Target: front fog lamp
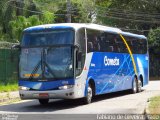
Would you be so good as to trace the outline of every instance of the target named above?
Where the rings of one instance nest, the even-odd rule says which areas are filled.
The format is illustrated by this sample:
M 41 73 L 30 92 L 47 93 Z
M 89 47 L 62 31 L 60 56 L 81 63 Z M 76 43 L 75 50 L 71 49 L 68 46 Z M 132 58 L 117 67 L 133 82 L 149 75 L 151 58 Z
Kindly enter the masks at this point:
M 73 88 L 73 85 L 63 85 L 65 86 L 60 86 L 59 88 L 60 90 L 64 90 L 68 89 Z
M 19 90 L 29 90 L 30 88 L 22 86 L 19 86 Z

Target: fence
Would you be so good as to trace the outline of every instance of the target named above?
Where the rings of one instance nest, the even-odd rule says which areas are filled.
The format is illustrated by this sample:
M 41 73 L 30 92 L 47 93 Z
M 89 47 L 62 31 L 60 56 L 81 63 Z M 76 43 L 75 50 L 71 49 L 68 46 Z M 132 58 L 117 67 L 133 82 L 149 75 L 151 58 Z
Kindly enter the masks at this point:
M 12 50 L 10 49 L 12 45 L 12 43 L 4 42 L 6 43 L 2 42 L 4 43 L 0 43 L 0 84 L 4 84 L 5 85 L 9 83 L 13 83 L 17 82 L 18 76 L 17 76 L 18 71 L 17 66 L 18 68 L 18 51 L 16 50 Z

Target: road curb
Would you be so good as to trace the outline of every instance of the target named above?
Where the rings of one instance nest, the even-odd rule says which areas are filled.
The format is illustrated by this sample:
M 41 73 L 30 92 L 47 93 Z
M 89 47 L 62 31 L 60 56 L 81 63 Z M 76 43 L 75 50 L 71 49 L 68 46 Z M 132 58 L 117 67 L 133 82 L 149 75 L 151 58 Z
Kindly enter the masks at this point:
M 145 109 L 144 116 L 145 114 L 145 120 L 154 120 L 152 119 L 156 120 L 159 120 L 160 116 L 158 114 L 154 114 L 149 110 L 150 98 L 147 100 L 147 103 Z
M 21 99 L 18 97 L 14 98 L 8 98 L 2 99 L 1 98 L 0 103 L 4 103 L 16 100 Z
M 8 92 L 0 93 L 0 104 L 2 104 L 8 102 L 9 102 L 20 99 L 19 94 L 19 92 L 18 91 L 14 91 L 12 92 Z
M 144 110 L 145 120 L 150 120 L 148 117 L 149 113 L 150 113 L 148 109 L 149 101 L 149 97 L 146 103 L 145 109 Z

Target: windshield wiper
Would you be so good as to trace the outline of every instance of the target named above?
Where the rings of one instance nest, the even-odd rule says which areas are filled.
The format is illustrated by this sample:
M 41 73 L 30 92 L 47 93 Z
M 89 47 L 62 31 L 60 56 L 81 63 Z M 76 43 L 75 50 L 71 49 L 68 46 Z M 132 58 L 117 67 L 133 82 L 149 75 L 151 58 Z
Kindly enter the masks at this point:
M 41 53 L 41 59 L 34 68 L 32 72 L 31 73 L 30 78 L 29 76 L 29 80 L 32 80 L 34 76 L 34 75 L 38 70 L 41 65 L 42 74 L 43 76 L 43 71 L 42 67 L 43 55 L 42 57 L 43 53 L 43 50 Z
M 45 68 L 44 67 L 46 66 L 51 74 L 52 74 L 53 77 L 55 77 L 55 75 L 52 70 L 49 66 L 45 61 L 44 58 L 45 58 L 44 51 L 42 51 L 41 55 L 41 59 L 36 65 L 31 73 L 29 77 L 29 80 L 32 80 L 34 76 L 34 75 L 38 70 L 40 67 L 41 65 L 42 75 L 44 79 L 44 77 Z
M 46 70 L 49 71 L 47 72 L 51 74 L 50 75 L 54 78 L 56 78 L 56 75 L 49 65 L 46 61 L 46 57 L 50 51 L 55 49 L 57 47 L 52 46 L 48 46 L 50 47 L 44 48 L 41 52 L 41 59 L 40 60 L 33 69 L 33 70 L 30 75 L 29 78 L 29 80 L 32 80 L 34 78 L 34 74 L 39 70 L 39 67 L 42 71 L 43 72 L 39 75 L 42 75 L 42 79 L 43 79 L 47 78 L 45 72 L 46 74 Z M 67 68 L 70 64 L 70 62 L 68 62 L 65 70 L 65 71 L 69 70 Z
M 55 76 L 55 75 L 52 70 L 49 66 L 44 60 L 43 63 L 46 67 L 47 67 L 49 71 L 52 75 L 54 78 Z
M 52 70 L 46 62 L 45 60 L 46 58 L 47 53 L 48 55 L 49 50 L 53 49 L 50 47 L 48 48 L 43 50 L 43 52 L 42 57 L 43 55 L 42 59 L 42 63 L 44 66 L 42 69 L 42 72 L 44 73 L 45 70 L 45 65 L 47 67 L 49 71 L 52 75 L 54 78 L 55 76 L 55 75 Z M 44 53 L 45 53 L 45 54 L 44 55 Z M 44 75 L 44 74 L 43 74 L 43 75 Z
M 33 74 L 35 74 L 38 70 L 41 64 L 41 59 L 34 68 L 30 75 L 29 80 L 32 80 L 33 78 Z

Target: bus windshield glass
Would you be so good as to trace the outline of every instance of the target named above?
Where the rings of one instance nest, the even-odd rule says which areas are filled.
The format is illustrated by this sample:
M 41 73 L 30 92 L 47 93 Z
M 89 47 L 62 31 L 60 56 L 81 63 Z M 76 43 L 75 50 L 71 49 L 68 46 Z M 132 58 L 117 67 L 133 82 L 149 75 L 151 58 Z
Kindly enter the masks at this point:
M 55 30 L 57 31 L 30 32 L 24 33 L 22 40 L 19 68 L 19 77 L 23 79 L 28 79 L 33 80 L 31 79 L 46 80 L 51 79 L 55 80 L 60 79 L 73 78 L 73 57 L 72 53 L 73 46 L 72 48 L 74 37 L 74 32 L 71 30 Z
M 40 47 L 36 48 L 23 48 L 21 51 L 20 62 L 19 66 L 20 74 L 20 78 L 33 79 L 59 79 L 72 78 L 73 76 L 73 69 L 72 64 L 73 66 L 72 59 L 72 47 L 49 47 L 43 48 Z
M 51 31 L 39 31 L 29 32 L 25 32 L 22 38 L 22 46 L 42 46 L 53 45 L 68 44 L 73 44 L 73 40 L 74 34 L 73 30 L 51 30 L 53 31 L 49 30 Z

